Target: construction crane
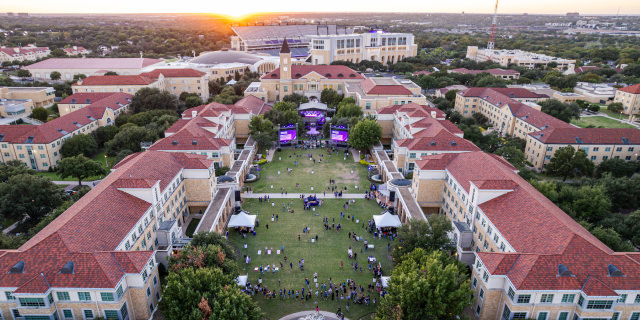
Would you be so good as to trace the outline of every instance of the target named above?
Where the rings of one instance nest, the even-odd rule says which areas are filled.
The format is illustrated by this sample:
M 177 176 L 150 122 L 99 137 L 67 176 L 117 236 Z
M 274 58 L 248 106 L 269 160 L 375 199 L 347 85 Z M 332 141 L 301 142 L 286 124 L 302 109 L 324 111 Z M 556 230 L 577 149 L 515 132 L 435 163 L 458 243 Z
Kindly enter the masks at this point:
M 487 49 L 491 50 L 494 49 L 494 44 L 495 34 L 497 19 L 498 1 L 500 0 L 496 0 L 494 11 L 494 14 L 492 22 L 491 33 L 490 39 L 487 45 Z

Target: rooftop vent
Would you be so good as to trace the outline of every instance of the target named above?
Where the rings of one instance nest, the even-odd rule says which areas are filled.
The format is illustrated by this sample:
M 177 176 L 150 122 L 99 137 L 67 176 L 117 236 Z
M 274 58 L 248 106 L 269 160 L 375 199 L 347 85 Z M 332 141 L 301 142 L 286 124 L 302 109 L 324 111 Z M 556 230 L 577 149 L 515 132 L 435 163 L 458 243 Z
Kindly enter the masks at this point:
M 352 73 L 348 76 L 354 78 L 356 77 L 356 75 Z
M 340 72 L 337 76 L 341 78 L 345 76 L 341 73 Z
M 515 98 L 515 94 L 511 93 L 509 95 L 510 98 Z
M 272 74 L 271 75 L 272 78 L 277 78 L 278 76 L 278 75 L 274 73 Z
M 25 143 L 32 143 L 34 139 L 34 136 L 29 136 L 26 141 Z
M 457 146 L 457 143 L 455 141 L 451 141 L 450 144 L 452 146 Z
M 583 143 L 582 139 L 580 137 L 576 137 L 575 139 L 576 143 L 580 143 L 579 144 Z
M 295 76 L 297 78 L 301 77 L 302 75 L 300 73 L 296 73 Z
M 622 140 L 623 144 L 630 144 L 630 143 L 627 137 L 622 137 Z
M 558 267 L 558 276 L 565 277 L 571 276 L 571 272 L 570 271 L 565 265 L 561 264 L 559 264 Z
M 5 134 L 4 136 L 4 134 L 0 134 L 0 141 L 3 141 L 4 139 Z
M 330 78 L 332 76 L 331 73 L 327 73 L 326 72 L 325 77 Z
M 74 97 L 72 100 L 71 98 L 71 103 L 76 103 L 76 99 Z
M 74 272 L 74 262 L 72 261 L 70 261 L 66 263 L 60 271 L 61 274 L 73 274 Z
M 178 141 L 177 140 L 173 140 L 172 143 L 172 145 L 178 145 Z
M 91 99 L 90 98 L 86 100 L 86 104 L 90 104 L 91 103 Z
M 430 143 L 431 146 L 436 146 L 437 143 L 435 143 L 437 142 L 432 140 Z
M 192 145 L 198 145 L 198 141 L 197 140 L 193 140 L 192 143 Z
M 14 273 L 12 274 L 19 273 L 24 273 L 25 262 L 23 261 L 19 261 L 19 262 L 9 269 L 9 273 Z
M 611 277 L 623 277 L 624 275 L 617 267 L 611 264 L 609 264 L 607 268 L 608 270 L 608 275 Z

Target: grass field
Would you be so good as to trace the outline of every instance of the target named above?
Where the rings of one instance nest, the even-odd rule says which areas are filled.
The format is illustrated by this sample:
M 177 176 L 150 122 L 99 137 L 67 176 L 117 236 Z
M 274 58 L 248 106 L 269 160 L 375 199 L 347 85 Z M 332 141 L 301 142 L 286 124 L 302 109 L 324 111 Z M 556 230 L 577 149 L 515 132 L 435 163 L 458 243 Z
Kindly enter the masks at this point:
M 367 177 L 367 168 L 359 163 L 353 161 L 353 156 L 347 156 L 345 161 L 343 150 L 328 156 L 326 149 L 301 150 L 285 149 L 280 152 L 275 152 L 272 162 L 260 166 L 261 179 L 253 183 L 248 183 L 255 193 L 280 193 L 282 189 L 290 193 L 322 193 L 329 185 L 329 179 L 334 179 L 338 187 L 347 187 L 347 193 L 365 192 L 363 188 L 368 188 L 369 184 Z M 310 152 L 316 160 L 315 164 L 307 157 Z M 293 168 L 292 174 L 287 174 L 287 168 Z M 299 161 L 299 165 L 295 166 L 293 161 Z M 303 157 L 297 157 L 297 155 L 308 155 Z M 354 186 L 360 187 L 357 191 Z M 295 188 L 297 182 L 300 186 Z M 322 164 L 318 160 L 322 158 Z
M 195 219 L 195 218 L 191 220 L 185 232 L 186 236 L 188 237 L 192 237 L 195 230 L 201 219 Z
M 590 117 L 583 117 L 578 120 L 572 119 L 571 123 L 579 126 L 584 128 L 590 125 L 597 127 L 601 126 L 607 128 L 636 128 L 636 127 L 628 124 L 622 123 L 618 121 L 608 118 L 601 116 L 594 116 Z
M 298 299 L 294 302 L 288 298 L 284 301 L 278 299 L 266 300 L 261 295 L 254 298 L 269 319 L 278 319 L 283 316 L 295 312 L 315 309 L 316 301 L 322 311 L 335 312 L 339 306 L 345 311 L 346 300 L 325 301 L 315 298 L 314 272 L 318 272 L 318 283 L 327 283 L 330 277 L 334 283 L 345 281 L 349 278 L 365 288 L 365 293 L 377 298 L 374 292 L 369 293 L 367 289 L 373 277 L 366 259 L 370 255 L 374 255 L 381 264 L 386 275 L 390 274 L 392 266 L 387 249 L 388 239 L 373 239 L 373 234 L 367 233 L 361 224 L 367 225 L 367 220 L 372 219 L 372 214 L 380 214 L 381 210 L 373 200 L 358 200 L 348 208 L 347 214 L 359 219 L 359 223 L 340 217 L 340 213 L 346 200 L 331 199 L 325 201 L 323 207 L 316 207 L 316 212 L 303 210 L 302 200 L 280 199 L 274 201 L 275 207 L 265 203 L 259 203 L 257 199 L 248 199 L 243 202 L 243 209 L 257 215 L 260 222 L 256 236 L 249 235 L 244 239 L 236 232 L 230 231 L 229 239 L 240 250 L 239 264 L 241 269 L 239 274 L 248 274 L 250 283 L 255 284 L 260 275 L 253 268 L 266 264 L 280 266 L 281 261 L 284 266 L 281 271 L 265 273 L 262 277 L 263 285 L 278 293 L 280 288 L 294 289 L 300 291 L 305 285 L 305 278 L 309 278 L 313 291 L 313 299 L 302 303 Z M 351 319 L 358 319 L 374 312 L 376 306 L 352 305 L 345 316 Z M 355 242 L 348 238 L 349 232 L 354 232 L 374 245 L 375 249 L 363 252 L 363 241 Z M 357 262 L 362 266 L 362 273 L 354 271 L 350 264 L 355 260 L 348 259 L 347 252 L 350 245 L 357 254 Z M 323 217 L 329 218 L 329 223 L 342 223 L 342 231 L 324 230 Z M 282 212 L 283 202 L 291 205 L 296 213 Z M 305 259 L 304 271 L 300 271 L 297 264 L 300 259 Z M 243 257 L 247 253 L 252 259 L 251 264 L 245 264 Z M 264 255 L 265 247 L 273 248 L 273 255 Z M 284 254 L 277 255 L 275 250 L 285 247 Z M 278 221 L 269 221 L 274 214 L 280 215 Z M 310 233 L 302 233 L 304 227 L 310 227 Z M 317 234 L 318 242 L 310 242 Z M 340 261 L 344 261 L 344 268 L 340 269 Z M 262 250 L 262 255 L 257 254 L 257 250 Z M 293 262 L 293 270 L 290 266 L 289 262 Z M 248 249 L 243 249 L 246 242 Z M 289 260 L 284 261 L 285 255 Z
M 106 158 L 108 166 L 109 167 L 105 167 L 105 151 L 100 151 L 91 159 L 101 164 L 102 167 L 108 170 L 115 165 L 115 157 L 108 157 Z M 49 178 L 53 181 L 71 181 L 69 182 L 77 181 L 77 179 L 72 177 L 62 178 L 55 172 L 42 171 L 37 173 L 40 176 L 45 176 Z M 89 181 L 100 180 L 104 178 L 104 174 L 99 176 L 96 176 L 87 178 L 82 180 Z
M 621 119 L 624 120 L 628 119 L 628 116 L 626 115 L 610 111 L 605 107 L 600 107 L 600 112 L 604 113 L 608 115 L 617 119 Z

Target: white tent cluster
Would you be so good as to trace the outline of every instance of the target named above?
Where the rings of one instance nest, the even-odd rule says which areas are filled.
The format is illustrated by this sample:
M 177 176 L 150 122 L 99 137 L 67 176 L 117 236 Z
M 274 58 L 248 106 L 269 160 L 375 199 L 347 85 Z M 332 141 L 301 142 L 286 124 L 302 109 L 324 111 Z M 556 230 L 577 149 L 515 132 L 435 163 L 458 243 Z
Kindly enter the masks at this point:
M 228 228 L 243 227 L 253 228 L 255 225 L 256 217 L 258 216 L 254 215 L 249 215 L 244 211 L 240 211 L 238 214 L 232 215 L 228 224 Z
M 392 227 L 396 228 L 401 226 L 402 224 L 400 220 L 397 215 L 394 215 L 387 211 L 384 214 L 380 215 L 373 215 L 373 218 L 375 222 L 377 228 L 381 228 Z

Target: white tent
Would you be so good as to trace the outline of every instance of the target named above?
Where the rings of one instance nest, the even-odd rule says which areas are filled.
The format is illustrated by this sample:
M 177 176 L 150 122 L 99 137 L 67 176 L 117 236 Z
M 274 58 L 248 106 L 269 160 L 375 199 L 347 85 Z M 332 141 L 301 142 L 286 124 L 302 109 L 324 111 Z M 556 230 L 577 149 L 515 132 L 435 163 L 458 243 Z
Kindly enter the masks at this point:
M 248 275 L 239 275 L 236 280 L 237 284 L 240 286 L 246 286 L 246 284 L 248 280 Z
M 400 227 L 402 224 L 400 220 L 397 215 L 393 215 L 388 211 L 387 210 L 384 214 L 380 215 L 373 215 L 373 218 L 375 222 L 377 228 L 394 227 Z
M 382 286 L 385 288 L 388 287 L 390 279 L 390 277 L 386 276 L 388 277 L 382 276 L 384 277 L 381 277 Z
M 244 212 L 245 211 L 240 211 L 240 213 L 231 216 L 230 220 L 228 224 L 228 228 L 241 227 L 246 227 L 253 228 L 255 225 L 256 217 L 258 216 L 254 215 L 249 215 Z

